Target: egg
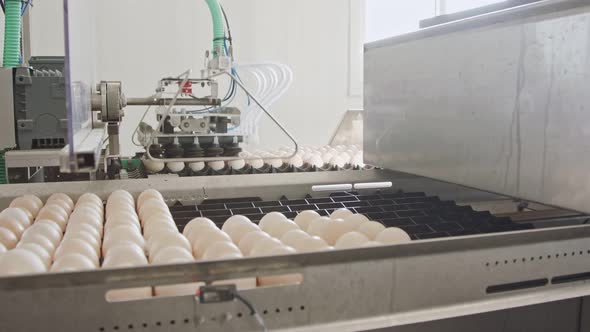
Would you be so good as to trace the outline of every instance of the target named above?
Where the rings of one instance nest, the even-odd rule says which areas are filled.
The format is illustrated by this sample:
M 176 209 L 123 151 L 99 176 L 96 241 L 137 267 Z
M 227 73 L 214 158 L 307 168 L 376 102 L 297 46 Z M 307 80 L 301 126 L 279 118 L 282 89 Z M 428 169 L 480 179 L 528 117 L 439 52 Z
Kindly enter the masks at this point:
M 78 199 L 75 206 L 77 207 L 80 205 L 87 203 L 93 204 L 97 206 L 102 208 L 103 207 L 103 203 L 101 199 L 96 194 L 90 193 L 86 193 L 81 196 Z
M 351 156 L 351 155 L 344 151 L 343 152 L 339 152 L 341 153 L 337 156 L 342 159 L 342 161 L 346 164 L 350 163 L 352 157 Z
M 301 228 L 291 220 L 285 219 L 270 225 L 266 231 L 270 235 L 273 237 L 278 238 L 282 237 L 286 232 L 293 230 L 297 230 Z
M 87 257 L 83 255 L 75 253 L 69 253 L 71 254 L 64 255 L 60 257 L 55 261 L 51 267 L 50 271 L 54 273 L 58 273 L 73 272 L 83 271 L 95 269 L 95 264 Z
M 278 240 L 274 238 L 270 237 L 268 238 L 263 238 L 258 240 L 253 246 L 249 253 L 246 254 L 246 256 L 259 256 L 263 255 L 268 252 L 275 247 L 279 246 L 283 246 L 283 244 Z
M 228 166 L 235 170 L 240 170 L 244 168 L 245 168 L 246 164 L 244 160 L 243 159 L 239 159 L 237 160 L 233 160 L 228 162 Z
M 27 210 L 20 208 L 7 208 L 0 213 L 0 222 L 5 219 L 14 219 L 18 221 L 25 228 L 31 226 L 33 220 L 30 214 Z
M 365 167 L 364 160 L 362 152 L 356 154 L 352 157 L 350 162 L 354 167 L 358 167 L 361 168 Z
M 92 235 L 94 238 L 98 240 L 102 238 L 100 232 L 96 230 L 97 229 L 88 224 L 82 223 L 70 223 L 72 224 L 68 224 L 68 226 L 66 230 L 66 234 L 70 232 L 76 233 L 77 232 L 83 231 L 88 233 Z
M 56 260 L 63 256 L 70 254 L 79 254 L 84 256 L 88 258 L 93 262 L 95 267 L 99 267 L 99 257 L 97 254 L 95 249 L 89 244 L 80 239 L 75 239 L 71 238 L 63 241 L 56 250 L 54 254 L 54 257 Z
M 285 233 L 280 239 L 281 242 L 286 245 L 292 247 L 299 241 L 310 237 L 311 236 L 304 231 L 299 229 L 294 229 L 296 230 L 291 230 Z
M 314 219 L 309 225 L 307 229 L 307 233 L 313 236 L 317 236 L 322 237 L 324 232 L 327 228 L 328 225 L 331 220 L 330 218 L 326 217 L 319 217 L 321 218 Z
M 158 199 L 164 201 L 164 197 L 163 196 L 158 190 L 152 189 L 149 189 L 142 191 L 139 195 L 137 199 L 137 207 L 140 208 L 145 201 L 152 198 Z
M 69 215 L 72 211 L 69 205 L 66 201 L 61 200 L 57 199 L 55 199 L 51 201 L 47 201 L 46 206 L 49 205 L 55 205 L 59 206 Z
M 158 200 L 153 199 L 149 199 L 151 200 L 146 201 L 142 207 L 138 214 L 141 221 L 146 219 L 151 215 L 158 214 L 156 213 L 170 214 L 170 212 L 168 206 L 164 203 Z M 158 204 L 155 203 L 157 200 Z
M 36 218 L 36 220 L 44 219 L 48 219 L 54 221 L 63 229 L 66 227 L 68 220 L 68 214 L 63 208 L 58 205 L 54 205 L 50 203 L 50 204 L 43 207 L 39 212 Z
M 14 248 L 19 240 L 15 234 L 10 230 L 6 228 L 2 227 L 0 227 L 0 243 L 2 243 L 4 247 L 9 250 Z
M 304 163 L 302 158 L 298 155 L 297 155 L 293 157 L 288 161 L 288 165 L 299 168 L 303 166 Z
M 17 237 L 18 238 L 20 238 L 25 230 L 25 228 L 18 219 L 5 217 L 6 218 L 0 218 L 0 227 L 2 227 L 8 229 L 14 233 Z
M 35 254 L 29 250 L 19 249 L 13 249 L 0 256 L 0 276 L 11 276 L 33 274 L 42 273 L 48 271 L 42 260 Z
M 43 204 L 38 197 L 31 195 L 25 195 L 15 199 L 10 203 L 10 207 L 21 208 L 25 209 L 30 212 L 33 217 L 36 217 L 39 211 L 43 206 Z
M 347 209 L 343 208 L 344 209 L 339 209 L 332 212 L 330 216 L 331 219 L 345 219 L 345 218 L 353 215 L 354 213 L 351 211 Z
M 235 244 L 239 244 L 241 240 L 244 236 L 250 232 L 256 231 L 260 231 L 260 228 L 255 224 L 250 222 L 250 223 L 239 224 L 232 228 L 231 231 L 226 231 L 226 232 L 230 237 L 234 243 Z
M 42 261 L 46 268 L 47 269 L 51 268 L 50 267 L 52 262 L 52 258 L 50 254 L 41 246 L 37 244 L 33 243 L 24 243 L 17 245 L 17 248 L 22 250 L 26 250 L 31 252 L 37 256 Z
M 343 168 L 345 167 L 347 163 L 346 160 L 339 156 L 335 156 L 331 158 L 329 162 L 332 167 Z
M 38 234 L 43 236 L 50 240 L 55 247 L 57 247 L 62 239 L 63 233 L 55 229 L 55 227 L 50 225 L 46 223 L 42 223 L 40 224 L 36 222 L 35 224 L 26 230 L 23 234 L 23 239 L 30 233 Z
M 179 233 L 175 225 L 173 225 L 166 223 L 159 223 L 157 224 L 153 223 L 148 227 L 144 228 L 143 235 L 147 245 L 151 242 L 156 236 L 166 234 L 166 233 L 179 234 Z
M 192 162 L 194 163 L 189 163 L 189 168 L 194 172 L 199 172 L 203 170 L 206 166 L 204 162 Z
M 210 245 L 204 253 L 201 258 L 203 260 L 212 260 L 224 258 L 241 258 L 242 254 L 239 248 L 233 243 L 224 241 L 219 241 L 221 242 L 216 242 Z
M 279 158 L 270 158 L 264 160 L 266 164 L 268 164 L 273 167 L 275 168 L 279 168 L 283 166 L 283 161 Z
M 175 222 L 173 218 L 170 213 L 164 212 L 160 212 L 149 216 L 145 219 L 142 222 L 143 228 L 148 227 L 153 224 L 158 224 L 163 223 L 175 225 Z
M 262 159 L 256 158 L 258 159 L 254 159 L 248 160 L 248 164 L 253 168 L 256 169 L 260 169 L 264 167 L 264 160 Z
M 110 220 L 106 222 L 104 227 L 105 231 L 105 232 L 109 232 L 112 229 L 121 226 L 127 226 L 135 228 L 137 232 L 141 233 L 142 229 L 140 225 L 137 223 L 129 220 L 119 219 L 110 219 Z
M 334 247 L 337 249 L 347 249 L 361 247 L 370 241 L 364 234 L 357 232 L 349 232 L 340 237 L 336 243 Z
M 90 204 L 85 204 L 87 205 L 81 205 L 77 207 L 76 208 L 74 212 L 70 215 L 70 219 L 73 215 L 88 217 L 86 218 L 91 218 L 99 220 L 102 220 L 103 216 L 102 212 L 96 207 Z
M 308 210 L 306 211 L 301 212 L 295 217 L 294 222 L 303 230 L 307 230 L 308 226 L 309 227 L 310 222 L 321 217 L 317 212 Z
M 178 173 L 184 170 L 186 166 L 184 162 L 168 162 L 166 165 L 166 166 L 170 172 L 174 173 Z
M 199 218 L 201 217 L 193 219 L 184 227 L 183 231 L 183 235 L 185 235 L 190 241 L 192 238 L 192 232 L 195 231 L 199 230 L 204 227 L 209 228 L 213 228 L 218 229 L 215 223 L 209 219 L 207 218 Z
M 317 155 L 313 155 L 310 159 L 307 160 L 307 163 L 311 166 L 318 168 L 322 168 L 323 167 L 325 163 L 321 157 Z
M 220 171 L 224 169 L 225 167 L 225 162 L 223 161 L 214 161 L 206 163 L 208 166 L 215 171 Z
M 96 253 L 97 257 L 101 255 L 101 240 L 96 238 L 89 233 L 84 231 L 80 231 L 74 232 L 68 231 L 64 236 L 62 241 L 64 241 L 64 242 L 69 239 L 78 239 L 88 244 L 93 248 Z
M 387 228 L 379 222 L 370 221 L 362 224 L 356 228 L 356 232 L 357 231 L 363 234 L 368 237 L 372 241 L 376 239 L 377 235 Z
M 308 252 L 312 252 L 328 250 L 332 249 L 324 240 L 319 237 L 315 236 L 309 236 L 311 237 L 301 239 L 296 242 L 292 247 L 299 252 L 304 253 Z
M 355 230 L 354 224 L 344 222 L 342 219 L 334 219 L 329 222 L 323 232 L 323 234 L 317 236 L 322 237 L 328 244 L 334 246 L 340 237 L 347 233 L 351 232 Z
M 120 211 L 115 211 L 107 214 L 106 222 L 107 221 L 108 222 L 112 220 L 117 220 L 124 221 L 137 224 L 138 225 L 140 225 L 140 221 L 138 215 L 132 210 L 118 210 Z
M 262 231 L 254 231 L 248 233 L 244 236 L 243 236 L 238 245 L 239 249 L 241 250 L 242 254 L 246 255 L 250 253 L 256 243 L 260 242 L 261 240 L 271 238 L 268 234 Z
M 8 249 L 3 245 L 5 244 L 0 243 L 0 255 L 1 255 L 8 251 Z
M 145 248 L 145 241 L 141 234 L 132 226 L 121 225 L 114 228 L 105 234 L 103 242 L 102 251 L 104 257 L 110 249 L 112 247 L 119 243 L 126 242 L 131 242 L 135 244 L 139 247 L 143 249 Z
M 191 245 L 187 239 L 183 235 L 179 233 L 168 232 L 166 233 L 154 235 L 150 240 L 149 245 L 149 257 L 153 257 L 161 250 L 168 247 L 180 247 L 185 249 L 190 252 L 192 249 Z
M 223 225 L 221 229 L 223 231 L 227 233 L 229 233 L 236 227 L 240 225 L 247 224 L 247 225 L 252 224 L 253 224 L 250 219 L 244 216 L 240 215 L 234 215 L 226 220 Z
M 164 162 L 149 160 L 151 159 L 142 159 L 143 164 L 148 173 L 158 173 L 164 170 L 165 166 Z
M 51 240 L 44 236 L 38 233 L 32 232 L 24 234 L 19 243 L 34 243 L 39 245 L 43 247 L 46 251 L 52 255 L 55 252 L 56 246 Z
M 203 232 L 195 237 L 194 236 L 194 241 L 192 246 L 193 250 L 193 257 L 201 258 L 211 244 L 215 243 L 220 241 L 231 242 L 231 238 L 225 233 L 219 230 L 211 229 L 203 229 Z
M 113 214 L 117 214 L 123 212 L 136 214 L 137 215 L 134 205 L 123 201 L 109 201 L 111 202 L 110 206 L 107 202 L 107 206 L 105 214 L 106 219 L 107 219 Z
M 322 155 L 322 160 L 324 164 L 328 164 L 334 157 L 331 153 L 327 152 L 323 154 Z
M 258 226 L 263 230 L 273 224 L 287 219 L 282 213 L 278 212 L 272 212 L 267 214 L 263 217 L 261 219 L 259 222 Z
M 152 264 L 163 264 L 186 263 L 193 262 L 194 260 L 191 252 L 181 247 L 172 246 L 164 248 L 158 251 L 156 255 L 150 258 Z
M 105 257 L 101 267 L 108 268 L 117 268 L 139 266 L 143 265 L 147 265 L 148 262 L 143 250 L 139 246 L 132 242 L 125 242 L 112 246 Z
M 102 234 L 103 230 L 103 225 L 101 220 L 90 217 L 92 218 L 87 218 L 87 216 L 82 215 L 78 215 L 70 218 L 70 219 L 67 226 L 66 231 L 70 229 L 72 225 L 80 224 L 84 224 L 94 228 L 99 235 Z
M 375 241 L 384 244 L 395 244 L 406 243 L 411 242 L 411 238 L 406 232 L 399 228 L 391 227 L 381 231 L 375 238 Z
M 370 220 L 368 218 L 361 214 L 352 214 L 354 215 L 347 216 L 343 218 L 342 219 L 346 222 L 351 224 L 354 225 L 355 228 L 366 222 L 369 222 Z
M 109 200 L 113 199 L 116 200 L 124 200 L 131 203 L 132 204 L 134 204 L 135 201 L 133 197 L 128 191 L 119 189 L 121 190 L 119 190 L 114 191 L 109 197 Z
M 60 201 L 65 203 L 64 205 L 68 207 L 67 209 L 64 208 L 65 210 L 70 212 L 72 211 L 74 207 L 74 203 L 70 196 L 67 195 L 62 193 L 53 193 L 48 199 L 46 203 L 55 202 Z

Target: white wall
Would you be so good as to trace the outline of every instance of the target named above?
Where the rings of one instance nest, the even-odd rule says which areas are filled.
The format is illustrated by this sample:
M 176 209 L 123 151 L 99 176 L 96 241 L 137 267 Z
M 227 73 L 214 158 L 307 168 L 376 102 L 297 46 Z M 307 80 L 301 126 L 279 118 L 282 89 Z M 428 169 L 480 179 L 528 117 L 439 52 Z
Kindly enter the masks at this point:
M 224 0 L 223 3 L 230 18 L 236 46 L 235 52 L 239 63 L 274 61 L 288 64 L 294 69 L 295 81 L 288 93 L 271 109 L 301 143 L 308 144 L 327 144 L 343 114 L 349 109 L 362 109 L 362 19 L 362 0 Z M 179 73 L 192 67 L 198 72 L 202 68 L 204 51 L 210 48 L 212 36 L 210 15 L 203 0 L 102 0 L 97 2 L 98 32 L 98 79 L 123 80 L 125 92 L 128 96 L 146 96 L 152 94 L 158 78 Z M 36 0 L 32 15 L 32 50 L 34 55 L 63 55 L 63 29 L 62 0 Z M 130 143 L 131 134 L 138 122 L 143 109 L 130 108 L 123 124 L 123 154 L 132 154 L 136 150 Z M 260 134 L 261 141 L 283 144 L 287 141 L 269 121 L 263 121 Z

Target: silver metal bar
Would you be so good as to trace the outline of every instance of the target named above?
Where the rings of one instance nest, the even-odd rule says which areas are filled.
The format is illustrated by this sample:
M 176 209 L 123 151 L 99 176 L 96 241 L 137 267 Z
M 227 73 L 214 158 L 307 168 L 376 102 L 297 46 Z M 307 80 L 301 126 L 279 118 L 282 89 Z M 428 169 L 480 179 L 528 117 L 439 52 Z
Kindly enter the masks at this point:
M 6 168 L 29 167 L 45 167 L 60 166 L 60 150 L 12 150 L 5 153 Z
M 172 99 L 168 98 L 148 97 L 143 98 L 127 98 L 127 106 L 165 106 L 171 103 Z M 174 104 L 177 106 L 219 106 L 221 103 L 219 99 L 209 98 L 200 98 L 196 99 L 177 99 Z

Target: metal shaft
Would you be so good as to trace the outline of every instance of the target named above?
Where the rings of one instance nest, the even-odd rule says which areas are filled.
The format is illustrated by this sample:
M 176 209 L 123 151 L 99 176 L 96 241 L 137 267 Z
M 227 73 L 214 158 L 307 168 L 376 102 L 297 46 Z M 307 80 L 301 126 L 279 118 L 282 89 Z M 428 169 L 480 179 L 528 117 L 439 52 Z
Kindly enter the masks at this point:
M 172 99 L 168 98 L 161 98 L 147 97 L 145 98 L 127 98 L 127 105 L 132 106 L 163 106 L 171 104 Z M 181 106 L 217 106 L 221 104 L 221 102 L 219 99 L 209 98 L 200 98 L 196 99 L 177 99 L 174 105 Z

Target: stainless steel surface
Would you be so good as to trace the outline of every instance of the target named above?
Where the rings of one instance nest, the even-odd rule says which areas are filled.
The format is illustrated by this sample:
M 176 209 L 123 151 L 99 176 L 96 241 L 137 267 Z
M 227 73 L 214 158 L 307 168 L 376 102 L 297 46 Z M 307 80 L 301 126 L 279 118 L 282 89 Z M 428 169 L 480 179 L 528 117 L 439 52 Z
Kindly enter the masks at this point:
M 76 145 L 72 150 L 69 145 L 61 150 L 60 164 L 61 171 L 65 173 L 74 173 L 93 172 L 97 170 L 100 160 L 101 151 L 106 135 L 106 128 L 96 128 L 87 132 L 85 131 L 79 133 L 82 137 L 73 139 L 76 143 Z
M 4 68 L 0 68 L 0 85 L 3 89 L 0 89 L 0 113 L 3 121 L 0 121 L 0 149 L 13 148 L 16 146 L 14 119 L 14 107 L 13 84 L 13 73 L 12 69 Z
M 14 150 L 5 152 L 5 164 L 7 168 L 28 167 L 56 167 L 60 166 L 60 150 Z
M 144 98 L 127 98 L 127 105 L 132 106 L 164 106 L 169 105 L 172 99 L 166 98 L 162 98 L 146 97 Z M 212 98 L 199 98 L 197 99 L 193 98 L 191 99 L 180 99 L 176 100 L 175 105 L 180 106 L 214 106 L 220 104 L 220 100 Z
M 588 109 L 590 105 L 586 87 L 590 82 L 590 67 L 585 59 L 590 55 L 586 42 L 590 37 L 590 1 L 548 1 L 424 30 L 416 33 L 371 44 L 366 48 L 365 69 L 366 84 L 365 159 L 371 164 L 538 202 L 590 213 L 587 171 L 590 160 L 587 142 L 590 138 Z
M 348 110 L 344 115 L 339 125 L 331 139 L 329 145 L 333 146 L 342 145 L 354 145 L 363 146 L 363 117 L 364 111 L 360 110 Z

